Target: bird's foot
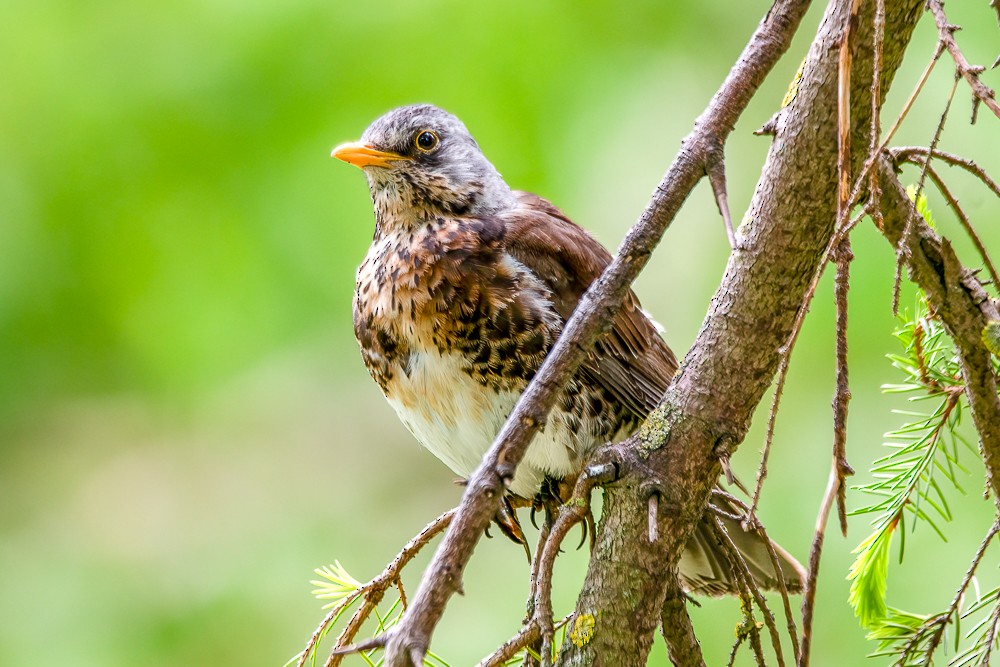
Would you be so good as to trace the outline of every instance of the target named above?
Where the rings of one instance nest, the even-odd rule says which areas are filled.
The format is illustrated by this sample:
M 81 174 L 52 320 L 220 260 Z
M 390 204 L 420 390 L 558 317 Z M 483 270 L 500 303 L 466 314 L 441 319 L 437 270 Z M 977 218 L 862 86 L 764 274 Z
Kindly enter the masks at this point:
M 529 562 L 531 562 L 531 557 L 530 548 L 519 521 L 514 508 L 509 498 L 504 496 L 496 513 L 493 520 L 503 534 L 516 543 L 520 544 L 524 549 Z

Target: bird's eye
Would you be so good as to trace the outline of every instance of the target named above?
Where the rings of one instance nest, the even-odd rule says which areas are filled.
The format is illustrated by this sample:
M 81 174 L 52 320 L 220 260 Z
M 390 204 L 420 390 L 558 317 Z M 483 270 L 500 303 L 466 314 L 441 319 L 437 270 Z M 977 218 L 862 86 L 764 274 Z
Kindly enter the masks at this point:
M 428 152 L 434 149 L 439 143 L 439 138 L 437 134 L 428 130 L 424 130 L 417 134 L 415 140 L 415 144 L 418 149 L 425 152 Z

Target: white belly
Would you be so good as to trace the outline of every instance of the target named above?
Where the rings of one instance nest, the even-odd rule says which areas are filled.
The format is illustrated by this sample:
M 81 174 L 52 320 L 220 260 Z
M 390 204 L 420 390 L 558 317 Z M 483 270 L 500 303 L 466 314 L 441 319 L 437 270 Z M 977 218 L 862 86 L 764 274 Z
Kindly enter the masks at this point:
M 413 350 L 409 360 L 409 375 L 399 371 L 394 380 L 391 394 L 387 399 L 406 426 L 419 442 L 463 478 L 468 478 L 478 466 L 521 394 L 510 391 L 494 391 L 478 383 L 462 370 L 462 359 L 456 355 L 442 354 L 435 350 Z M 536 436 L 516 473 L 509 491 L 526 498 L 532 498 L 538 491 L 545 475 L 561 478 L 575 471 L 579 466 L 580 444 L 556 411 L 551 416 L 545 430 Z

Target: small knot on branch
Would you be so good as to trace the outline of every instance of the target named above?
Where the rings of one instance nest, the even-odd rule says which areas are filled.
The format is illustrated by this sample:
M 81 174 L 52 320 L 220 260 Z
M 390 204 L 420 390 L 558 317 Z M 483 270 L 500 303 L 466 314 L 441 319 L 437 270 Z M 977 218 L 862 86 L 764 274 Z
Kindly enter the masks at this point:
M 777 136 L 777 122 L 780 112 L 777 112 L 759 128 L 751 133 L 757 136 Z
M 854 260 L 855 256 L 850 245 L 851 244 L 841 242 L 835 247 L 831 255 L 831 262 L 838 264 L 842 262 L 849 262 Z
M 662 484 L 657 480 L 646 480 L 640 484 L 639 490 L 640 496 L 647 502 L 647 523 L 648 539 L 650 543 L 655 543 L 658 539 L 658 525 L 659 503 L 660 499 L 664 494 L 664 490 Z
M 723 219 L 731 249 L 735 250 L 737 246 L 734 227 L 728 202 L 725 167 L 724 151 L 720 143 L 711 148 L 707 157 L 706 171 L 716 200 L 717 206 Z
M 736 479 L 730 464 L 731 448 L 734 441 L 730 435 L 720 437 L 715 446 L 714 450 L 718 458 L 728 485 L 732 486 L 736 484 Z
M 378 648 L 384 648 L 388 643 L 392 635 L 392 630 L 388 630 L 382 634 L 358 643 L 334 649 L 330 653 L 330 657 L 339 656 L 343 656 L 361 653 L 367 651 Z
M 617 480 L 619 476 L 619 470 L 618 465 L 614 462 L 605 462 L 589 465 L 583 469 L 583 474 L 591 485 L 596 486 L 609 484 Z
M 496 472 L 499 478 L 500 484 L 505 488 L 509 488 L 510 485 L 514 477 L 515 468 L 509 464 L 505 463 L 501 463 L 497 465 Z M 492 489 L 488 489 L 488 491 L 492 491 Z

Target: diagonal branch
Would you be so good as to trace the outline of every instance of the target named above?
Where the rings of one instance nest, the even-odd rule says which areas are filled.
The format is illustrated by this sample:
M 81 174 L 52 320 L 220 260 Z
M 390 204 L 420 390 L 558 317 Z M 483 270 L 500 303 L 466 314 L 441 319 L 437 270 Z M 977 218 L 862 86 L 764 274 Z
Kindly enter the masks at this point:
M 577 666 L 601 664 L 606 655 L 621 656 L 618 665 L 644 665 L 652 633 L 647 634 L 644 618 L 664 602 L 669 578 L 702 515 L 719 472 L 718 447 L 731 451 L 744 439 L 750 419 L 775 375 L 782 347 L 788 339 L 814 270 L 827 248 L 837 222 L 836 133 L 837 57 L 851 0 L 832 1 L 802 69 L 794 98 L 773 123 L 775 138 L 743 225 L 739 246 L 732 255 L 702 327 L 664 399 L 637 434 L 619 447 L 621 474 L 617 483 L 606 487 L 602 523 L 576 612 L 598 614 L 593 636 L 587 646 L 565 646 L 559 664 Z M 873 3 L 863 3 L 852 77 L 851 114 L 854 145 L 870 145 Z M 891 0 L 885 3 L 882 91 L 888 91 L 923 6 L 922 0 Z M 640 487 L 650 476 L 659 477 L 662 489 L 657 542 L 647 541 L 646 501 Z M 852 155 L 851 173 L 861 174 L 865 155 Z M 623 587 L 629 587 L 628 603 L 621 600 Z
M 928 176 L 935 185 L 955 214 L 957 219 L 976 248 L 995 287 L 1000 289 L 1000 277 L 986 248 L 974 227 L 970 219 L 955 197 L 935 169 L 931 166 L 929 159 L 926 164 Z
M 924 626 L 933 630 L 924 654 L 926 660 L 929 665 L 933 656 L 943 638 L 947 626 L 958 613 L 965 594 L 986 551 L 993 539 L 1000 531 L 1000 519 L 997 519 L 992 525 L 980 545 L 964 577 L 947 610 L 943 613 L 931 618 Z M 911 643 L 919 637 L 921 633 L 914 634 L 914 638 Z M 904 651 L 909 651 L 909 645 Z
M 961 29 L 957 26 L 949 23 L 941 0 L 928 0 L 927 5 L 933 15 L 938 29 L 940 42 L 945 45 L 955 62 L 956 73 L 965 79 L 971 88 L 974 96 L 973 117 L 974 122 L 979 102 L 984 104 L 1000 118 L 1000 104 L 997 103 L 995 91 L 982 83 L 978 76 L 986 69 L 982 66 L 974 66 L 969 63 L 955 41 L 954 32 Z
M 520 631 L 479 663 L 477 667 L 503 667 L 520 652 L 526 649 L 541 639 L 542 632 L 538 619 L 533 619 L 521 627 Z M 553 624 L 555 629 L 561 628 L 570 620 L 568 616 Z
M 680 585 L 676 571 L 667 575 L 667 592 L 662 609 L 661 628 L 671 663 L 678 667 L 706 667 L 700 645 L 686 608 L 687 597 Z
M 883 234 L 895 247 L 906 247 L 905 260 L 912 279 L 925 293 L 929 302 L 942 321 L 958 349 L 965 382 L 965 388 L 987 468 L 988 482 L 1000 507 L 1000 398 L 998 394 L 997 379 L 992 370 L 990 354 L 983 341 L 983 333 L 989 323 L 1000 320 L 997 303 L 990 299 L 983 286 L 972 271 L 962 266 L 947 239 L 939 237 L 921 217 L 905 192 L 887 159 L 879 163 L 880 178 L 884 184 L 880 206 L 884 217 Z
M 710 151 L 723 143 L 755 92 L 790 43 L 792 37 L 809 4 L 809 0 L 777 0 L 762 21 L 727 78 L 699 119 L 655 192 L 650 203 L 623 242 L 616 257 L 600 279 L 591 286 L 567 324 L 564 331 L 469 482 L 455 520 L 429 566 L 406 615 L 386 639 L 386 665 L 403 665 L 422 655 L 451 595 L 459 589 L 461 577 L 476 545 L 495 512 L 498 500 L 536 432 L 542 427 L 560 389 L 569 380 L 600 333 L 609 324 L 630 285 L 648 261 L 651 252 L 695 185 L 706 173 Z
M 393 586 L 397 586 L 405 609 L 405 595 L 400 578 L 403 569 L 434 537 L 447 528 L 454 516 L 456 509 L 451 509 L 442 514 L 428 524 L 406 544 L 381 573 L 346 597 L 329 612 L 313 633 L 299 657 L 296 667 L 303 667 L 310 657 L 314 655 L 320 641 L 345 608 L 360 596 L 364 598 L 362 605 L 355 613 L 335 643 L 334 649 L 326 663 L 326 667 L 337 667 L 346 653 L 343 651 L 353 640 L 358 631 L 383 598 L 387 590 Z
M 1000 198 L 1000 184 L 993 180 L 986 171 L 972 160 L 936 149 L 932 150 L 928 148 L 919 146 L 908 146 L 889 149 L 889 154 L 892 160 L 897 163 L 901 161 L 910 161 L 919 166 L 931 156 L 944 162 L 951 166 L 960 167 L 978 179 L 995 194 Z M 920 156 L 924 159 L 918 161 L 914 160 L 913 156 Z

